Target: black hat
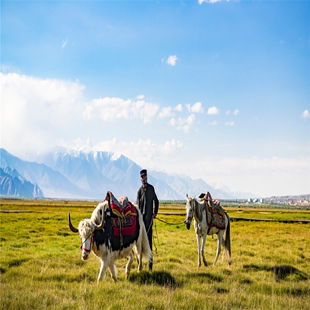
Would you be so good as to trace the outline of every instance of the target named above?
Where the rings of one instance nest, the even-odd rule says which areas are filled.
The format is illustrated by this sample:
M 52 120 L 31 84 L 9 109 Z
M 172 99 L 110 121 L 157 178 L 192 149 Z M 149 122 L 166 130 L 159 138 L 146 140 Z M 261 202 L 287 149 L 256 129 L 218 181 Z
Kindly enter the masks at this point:
M 144 169 L 140 171 L 140 175 L 141 177 L 145 175 L 146 177 L 147 175 L 147 171 L 148 170 Z

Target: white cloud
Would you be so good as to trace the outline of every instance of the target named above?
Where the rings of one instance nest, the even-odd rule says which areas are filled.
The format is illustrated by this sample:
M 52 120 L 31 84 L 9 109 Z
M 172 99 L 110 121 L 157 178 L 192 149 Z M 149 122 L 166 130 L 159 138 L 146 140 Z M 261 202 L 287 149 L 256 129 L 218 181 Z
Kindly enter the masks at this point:
M 160 165 L 165 162 L 167 158 L 171 158 L 172 155 L 180 151 L 183 147 L 183 143 L 176 139 L 168 140 L 161 144 L 154 143 L 151 139 L 145 139 L 147 140 L 140 139 L 136 141 L 127 142 L 119 141 L 115 138 L 110 140 L 103 141 L 93 146 L 92 151 L 104 151 L 113 152 L 117 155 L 123 154 L 141 166 L 148 168 L 153 168 Z
M 86 141 L 85 141 L 80 138 L 75 139 L 71 140 L 73 141 L 67 142 L 62 139 L 60 140 L 59 145 L 54 148 L 57 149 L 60 147 L 60 149 L 66 149 L 66 152 L 70 153 L 70 151 L 82 151 L 86 153 L 88 153 L 94 150 L 94 147 L 92 142 L 90 138 L 87 138 Z
M 234 115 L 238 115 L 240 112 L 237 108 L 233 113 Z
M 68 40 L 66 40 L 68 39 L 64 40 L 61 48 L 63 48 L 61 49 L 65 48 L 66 44 L 67 46 Z
M 203 107 L 202 106 L 201 102 L 196 102 L 192 107 L 190 104 L 186 104 L 187 109 L 191 112 L 198 113 L 203 113 L 204 111 Z
M 172 118 L 173 119 L 169 119 L 171 120 L 167 123 L 171 126 L 175 126 L 177 123 L 176 119 Z
M 173 55 L 169 56 L 166 62 L 168 65 L 175 66 L 176 64 L 176 60 L 177 62 L 178 58 L 176 55 Z
M 306 111 L 303 111 L 302 116 L 304 118 L 309 118 L 310 116 L 310 114 L 308 110 L 304 110 Z
M 159 109 L 158 105 L 139 100 L 135 101 L 113 98 L 95 99 L 85 104 L 84 91 L 85 87 L 78 82 L 49 79 L 43 79 L 12 73 L 4 74 L 0 72 L 1 106 L 0 122 L 1 126 L 1 147 L 12 153 L 25 159 L 24 154 L 33 156 L 38 152 L 42 152 L 52 148 L 64 141 L 73 141 L 77 137 L 86 135 L 87 131 L 91 131 L 93 139 L 100 139 L 99 131 L 108 133 L 107 126 L 102 120 L 109 121 L 123 119 L 140 119 L 145 123 L 150 122 L 157 114 Z M 118 123 L 116 127 L 121 128 L 122 124 Z
M 186 124 L 187 125 L 177 127 L 178 130 L 182 130 L 186 133 L 188 133 L 190 128 L 190 125 Z
M 89 119 L 100 118 L 105 121 L 113 121 L 117 119 L 142 119 L 145 124 L 150 123 L 153 117 L 157 114 L 159 107 L 157 104 L 148 103 L 143 100 L 133 101 L 129 99 L 125 100 L 121 98 L 115 98 L 104 97 L 106 98 L 94 99 L 88 103 L 83 114 L 85 118 Z
M 210 108 L 209 107 L 207 114 L 210 115 L 215 115 L 220 114 L 220 110 L 214 106 Z
M 195 120 L 195 116 L 196 115 L 192 114 L 191 115 L 187 117 L 186 121 L 188 125 L 194 124 L 193 123 Z
M 137 98 L 139 100 L 143 100 L 145 97 L 143 94 L 142 95 L 138 95 Z
M 216 126 L 218 124 L 217 121 L 214 121 L 209 124 L 212 126 Z
M 195 116 L 196 115 L 192 114 L 187 117 L 188 118 L 182 118 L 180 116 L 177 120 L 173 118 L 170 120 L 168 124 L 171 126 L 177 126 L 176 129 L 178 130 L 182 130 L 186 133 L 188 133 L 191 126 L 194 122 L 195 120 Z
M 179 104 L 173 109 L 179 112 L 182 112 L 183 110 L 182 104 Z
M 230 115 L 231 111 L 229 110 L 227 110 L 225 114 L 228 115 Z
M 160 119 L 169 117 L 173 116 L 172 108 L 170 107 L 164 107 L 159 114 L 159 117 Z
M 0 73 L 1 93 L 1 145 L 9 151 L 17 155 L 23 151 L 27 152 L 40 150 L 55 144 L 59 141 L 58 137 L 66 133 L 66 129 L 74 126 L 82 114 L 83 104 L 83 91 L 85 87 L 78 83 L 74 82 L 49 79 L 41 79 L 13 73 L 6 74 Z
M 228 126 L 234 126 L 234 122 L 226 122 L 225 125 Z

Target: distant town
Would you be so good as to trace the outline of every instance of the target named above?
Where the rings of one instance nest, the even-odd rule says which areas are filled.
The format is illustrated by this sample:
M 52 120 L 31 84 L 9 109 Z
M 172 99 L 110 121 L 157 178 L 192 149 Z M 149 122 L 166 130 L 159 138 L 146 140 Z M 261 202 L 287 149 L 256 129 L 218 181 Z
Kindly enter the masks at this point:
M 226 200 L 222 200 L 223 202 L 227 203 L 231 202 L 234 203 L 238 203 L 259 204 L 284 204 L 294 206 L 310 206 L 310 194 L 305 194 L 307 195 L 289 196 L 274 196 L 266 198 L 252 198 L 246 199 Z

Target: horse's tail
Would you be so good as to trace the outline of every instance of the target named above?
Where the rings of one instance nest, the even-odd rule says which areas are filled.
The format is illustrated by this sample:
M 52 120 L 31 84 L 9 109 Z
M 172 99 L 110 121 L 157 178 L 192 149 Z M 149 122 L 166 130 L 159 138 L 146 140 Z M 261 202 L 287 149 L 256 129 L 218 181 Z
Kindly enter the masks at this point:
M 228 257 L 228 261 L 230 265 L 231 263 L 231 245 L 230 228 L 230 218 L 226 212 L 225 213 L 228 222 L 227 225 L 226 232 L 225 241 L 224 245 L 226 250 L 227 250 Z

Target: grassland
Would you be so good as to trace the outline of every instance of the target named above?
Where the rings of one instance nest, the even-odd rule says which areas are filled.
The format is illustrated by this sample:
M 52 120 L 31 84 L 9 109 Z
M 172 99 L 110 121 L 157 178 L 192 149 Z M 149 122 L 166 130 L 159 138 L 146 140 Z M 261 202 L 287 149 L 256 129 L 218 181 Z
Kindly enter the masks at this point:
M 147 271 L 138 274 L 136 261 L 128 281 L 124 276 L 125 258 L 116 262 L 119 282 L 115 284 L 108 273 L 106 278 L 100 283 L 96 281 L 99 270 L 99 261 L 92 253 L 89 261 L 81 261 L 79 246 L 79 237 L 70 231 L 67 224 L 67 212 L 70 211 L 75 225 L 85 217 L 89 217 L 96 202 L 1 200 L 0 227 L 0 305 L 1 309 L 293 309 L 309 309 L 310 299 L 310 224 L 294 224 L 254 222 L 231 222 L 233 264 L 229 267 L 226 260 L 219 260 L 216 266 L 212 265 L 216 248 L 216 238 L 208 237 L 205 252 L 209 266 L 197 268 L 197 246 L 193 226 L 189 232 L 182 223 L 184 216 L 157 216 L 162 220 L 176 224 L 171 226 L 157 220 L 154 229 L 156 250 L 154 250 L 154 270 L 151 274 Z M 259 209 L 247 210 L 228 208 L 229 216 L 298 220 L 310 218 L 309 212 L 294 212 L 283 210 Z M 184 212 L 184 206 L 165 206 L 159 211 Z

